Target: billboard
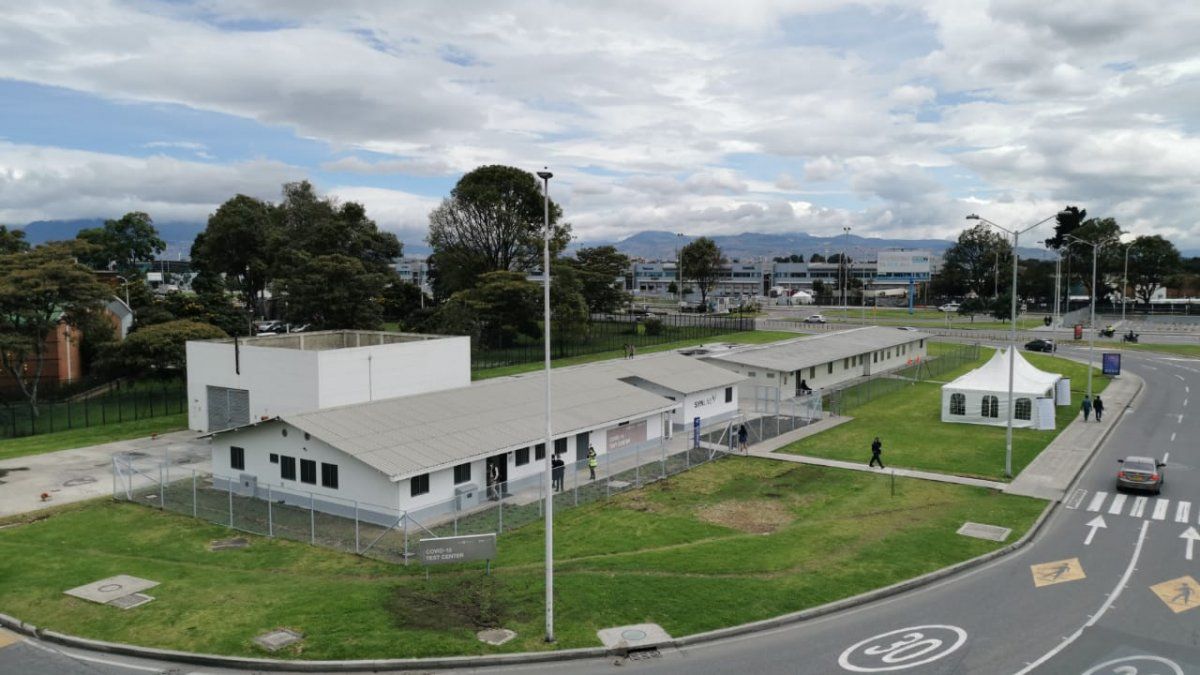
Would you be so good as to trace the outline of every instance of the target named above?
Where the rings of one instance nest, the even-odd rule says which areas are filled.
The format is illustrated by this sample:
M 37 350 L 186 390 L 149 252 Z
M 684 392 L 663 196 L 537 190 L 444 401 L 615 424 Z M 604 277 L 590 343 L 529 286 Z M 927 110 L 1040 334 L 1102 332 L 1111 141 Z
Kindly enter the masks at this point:
M 931 270 L 931 253 L 926 250 L 885 250 L 878 253 L 876 274 L 877 278 L 910 279 L 924 280 L 929 278 Z
M 1104 353 L 1102 356 L 1102 372 L 1104 375 L 1115 376 L 1120 375 L 1121 367 L 1121 353 Z

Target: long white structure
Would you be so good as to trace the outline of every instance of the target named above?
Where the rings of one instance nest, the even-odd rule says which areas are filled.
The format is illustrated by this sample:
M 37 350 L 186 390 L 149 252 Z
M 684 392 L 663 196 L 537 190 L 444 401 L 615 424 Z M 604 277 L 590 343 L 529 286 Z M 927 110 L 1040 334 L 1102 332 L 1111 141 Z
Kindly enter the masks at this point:
M 210 341 L 191 341 L 186 344 L 189 415 L 189 429 L 206 432 L 241 426 L 256 420 L 467 385 L 470 381 L 470 338 L 371 331 L 325 331 Z
M 1055 428 L 1055 406 L 1059 380 L 1063 379 L 1061 374 L 1042 371 L 1031 364 L 1015 349 L 997 350 L 990 360 L 982 366 L 942 386 L 942 405 L 941 418 L 943 422 L 977 424 L 995 426 L 1008 426 L 1008 386 L 1009 358 L 1015 359 L 1013 366 L 1014 427 L 1050 430 Z M 1070 404 L 1068 390 L 1065 403 Z

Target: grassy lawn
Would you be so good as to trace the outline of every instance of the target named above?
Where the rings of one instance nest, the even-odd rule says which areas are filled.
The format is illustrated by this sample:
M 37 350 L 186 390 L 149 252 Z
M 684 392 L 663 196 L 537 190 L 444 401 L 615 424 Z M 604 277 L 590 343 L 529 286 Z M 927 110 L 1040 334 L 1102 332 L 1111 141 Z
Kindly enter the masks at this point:
M 638 354 L 658 352 L 711 343 L 726 342 L 745 344 L 760 344 L 801 337 L 800 334 L 784 331 L 745 331 L 718 335 L 697 339 L 683 340 L 638 348 Z M 472 372 L 472 378 L 476 380 L 517 374 L 541 370 L 543 365 L 540 361 L 522 364 L 477 370 Z M 575 357 L 552 360 L 552 367 L 558 367 L 576 365 L 624 357 L 623 349 L 615 349 Z
M 884 447 L 884 461 L 890 466 L 925 470 L 991 479 L 1003 479 L 1006 428 L 941 422 L 941 384 L 977 367 L 991 357 L 993 350 L 983 348 L 980 360 L 942 376 L 941 380 L 917 383 L 874 400 L 849 412 L 856 419 L 787 446 L 781 452 L 851 461 L 867 461 L 870 457 L 870 444 L 876 435 L 880 436 Z M 1070 423 L 1078 417 L 1078 408 L 1057 408 L 1055 432 L 1013 429 L 1013 472 L 1018 473 Z M 1021 352 L 1037 368 L 1070 376 L 1074 402 L 1078 403 L 1086 389 L 1087 365 L 1047 355 Z M 1102 392 L 1109 380 L 1095 368 L 1092 389 Z
M 501 536 L 491 577 L 484 577 L 481 564 L 432 568 L 428 582 L 419 566 L 401 567 L 292 542 L 245 535 L 252 543 L 244 550 L 208 552 L 207 542 L 231 535 L 227 529 L 137 505 L 98 501 L 55 511 L 51 517 L 0 531 L 0 607 L 39 626 L 95 638 L 214 653 L 262 655 L 249 641 L 255 634 L 277 627 L 292 627 L 308 635 L 302 648 L 281 655 L 314 659 L 406 657 L 549 649 L 542 641 L 542 534 L 539 521 Z M 754 458 L 726 458 L 646 488 L 556 514 L 556 622 L 559 648 L 599 646 L 596 629 L 652 620 L 677 637 L 811 607 L 932 571 L 1004 545 L 954 534 L 963 521 L 970 520 L 1014 528 L 1014 540 L 1029 527 L 1046 503 L 976 488 L 901 479 L 892 484 L 885 475 L 841 471 Z M 63 590 L 122 572 L 160 581 L 151 604 L 127 612 L 62 595 Z M 518 638 L 501 648 L 487 647 L 473 638 L 475 630 L 496 624 L 518 631 Z
M 164 433 L 181 430 L 187 428 L 187 413 L 175 414 L 132 421 L 10 439 L 0 441 L 0 460 L 82 447 L 115 441 L 143 437 L 158 433 Z

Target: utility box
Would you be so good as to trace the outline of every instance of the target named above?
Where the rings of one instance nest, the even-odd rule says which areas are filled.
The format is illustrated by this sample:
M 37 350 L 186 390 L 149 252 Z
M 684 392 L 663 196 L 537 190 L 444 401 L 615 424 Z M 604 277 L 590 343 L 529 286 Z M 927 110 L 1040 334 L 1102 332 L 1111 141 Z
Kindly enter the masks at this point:
M 478 485 L 471 483 L 466 484 L 455 487 L 455 509 L 459 511 L 477 504 L 479 499 L 475 496 L 479 489 Z

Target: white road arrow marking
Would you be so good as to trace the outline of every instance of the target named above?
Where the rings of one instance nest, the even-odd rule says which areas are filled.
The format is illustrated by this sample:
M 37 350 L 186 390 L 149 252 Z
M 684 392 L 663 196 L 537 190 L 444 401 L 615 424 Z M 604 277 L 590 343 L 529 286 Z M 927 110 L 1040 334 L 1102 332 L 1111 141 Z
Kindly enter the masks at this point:
M 1106 523 L 1102 516 L 1098 515 L 1086 524 L 1090 528 L 1084 542 L 1085 546 L 1090 544 L 1097 530 L 1101 528 L 1107 528 Z M 1191 531 L 1195 532 L 1195 530 L 1190 527 Z M 1189 544 L 1189 555 L 1190 553 L 1190 542 Z M 1199 533 L 1196 537 L 1200 537 Z
M 1200 538 L 1200 532 L 1197 532 L 1196 527 L 1189 527 L 1179 536 L 1186 540 L 1185 558 L 1190 561 L 1193 557 L 1193 547 L 1196 540 Z

